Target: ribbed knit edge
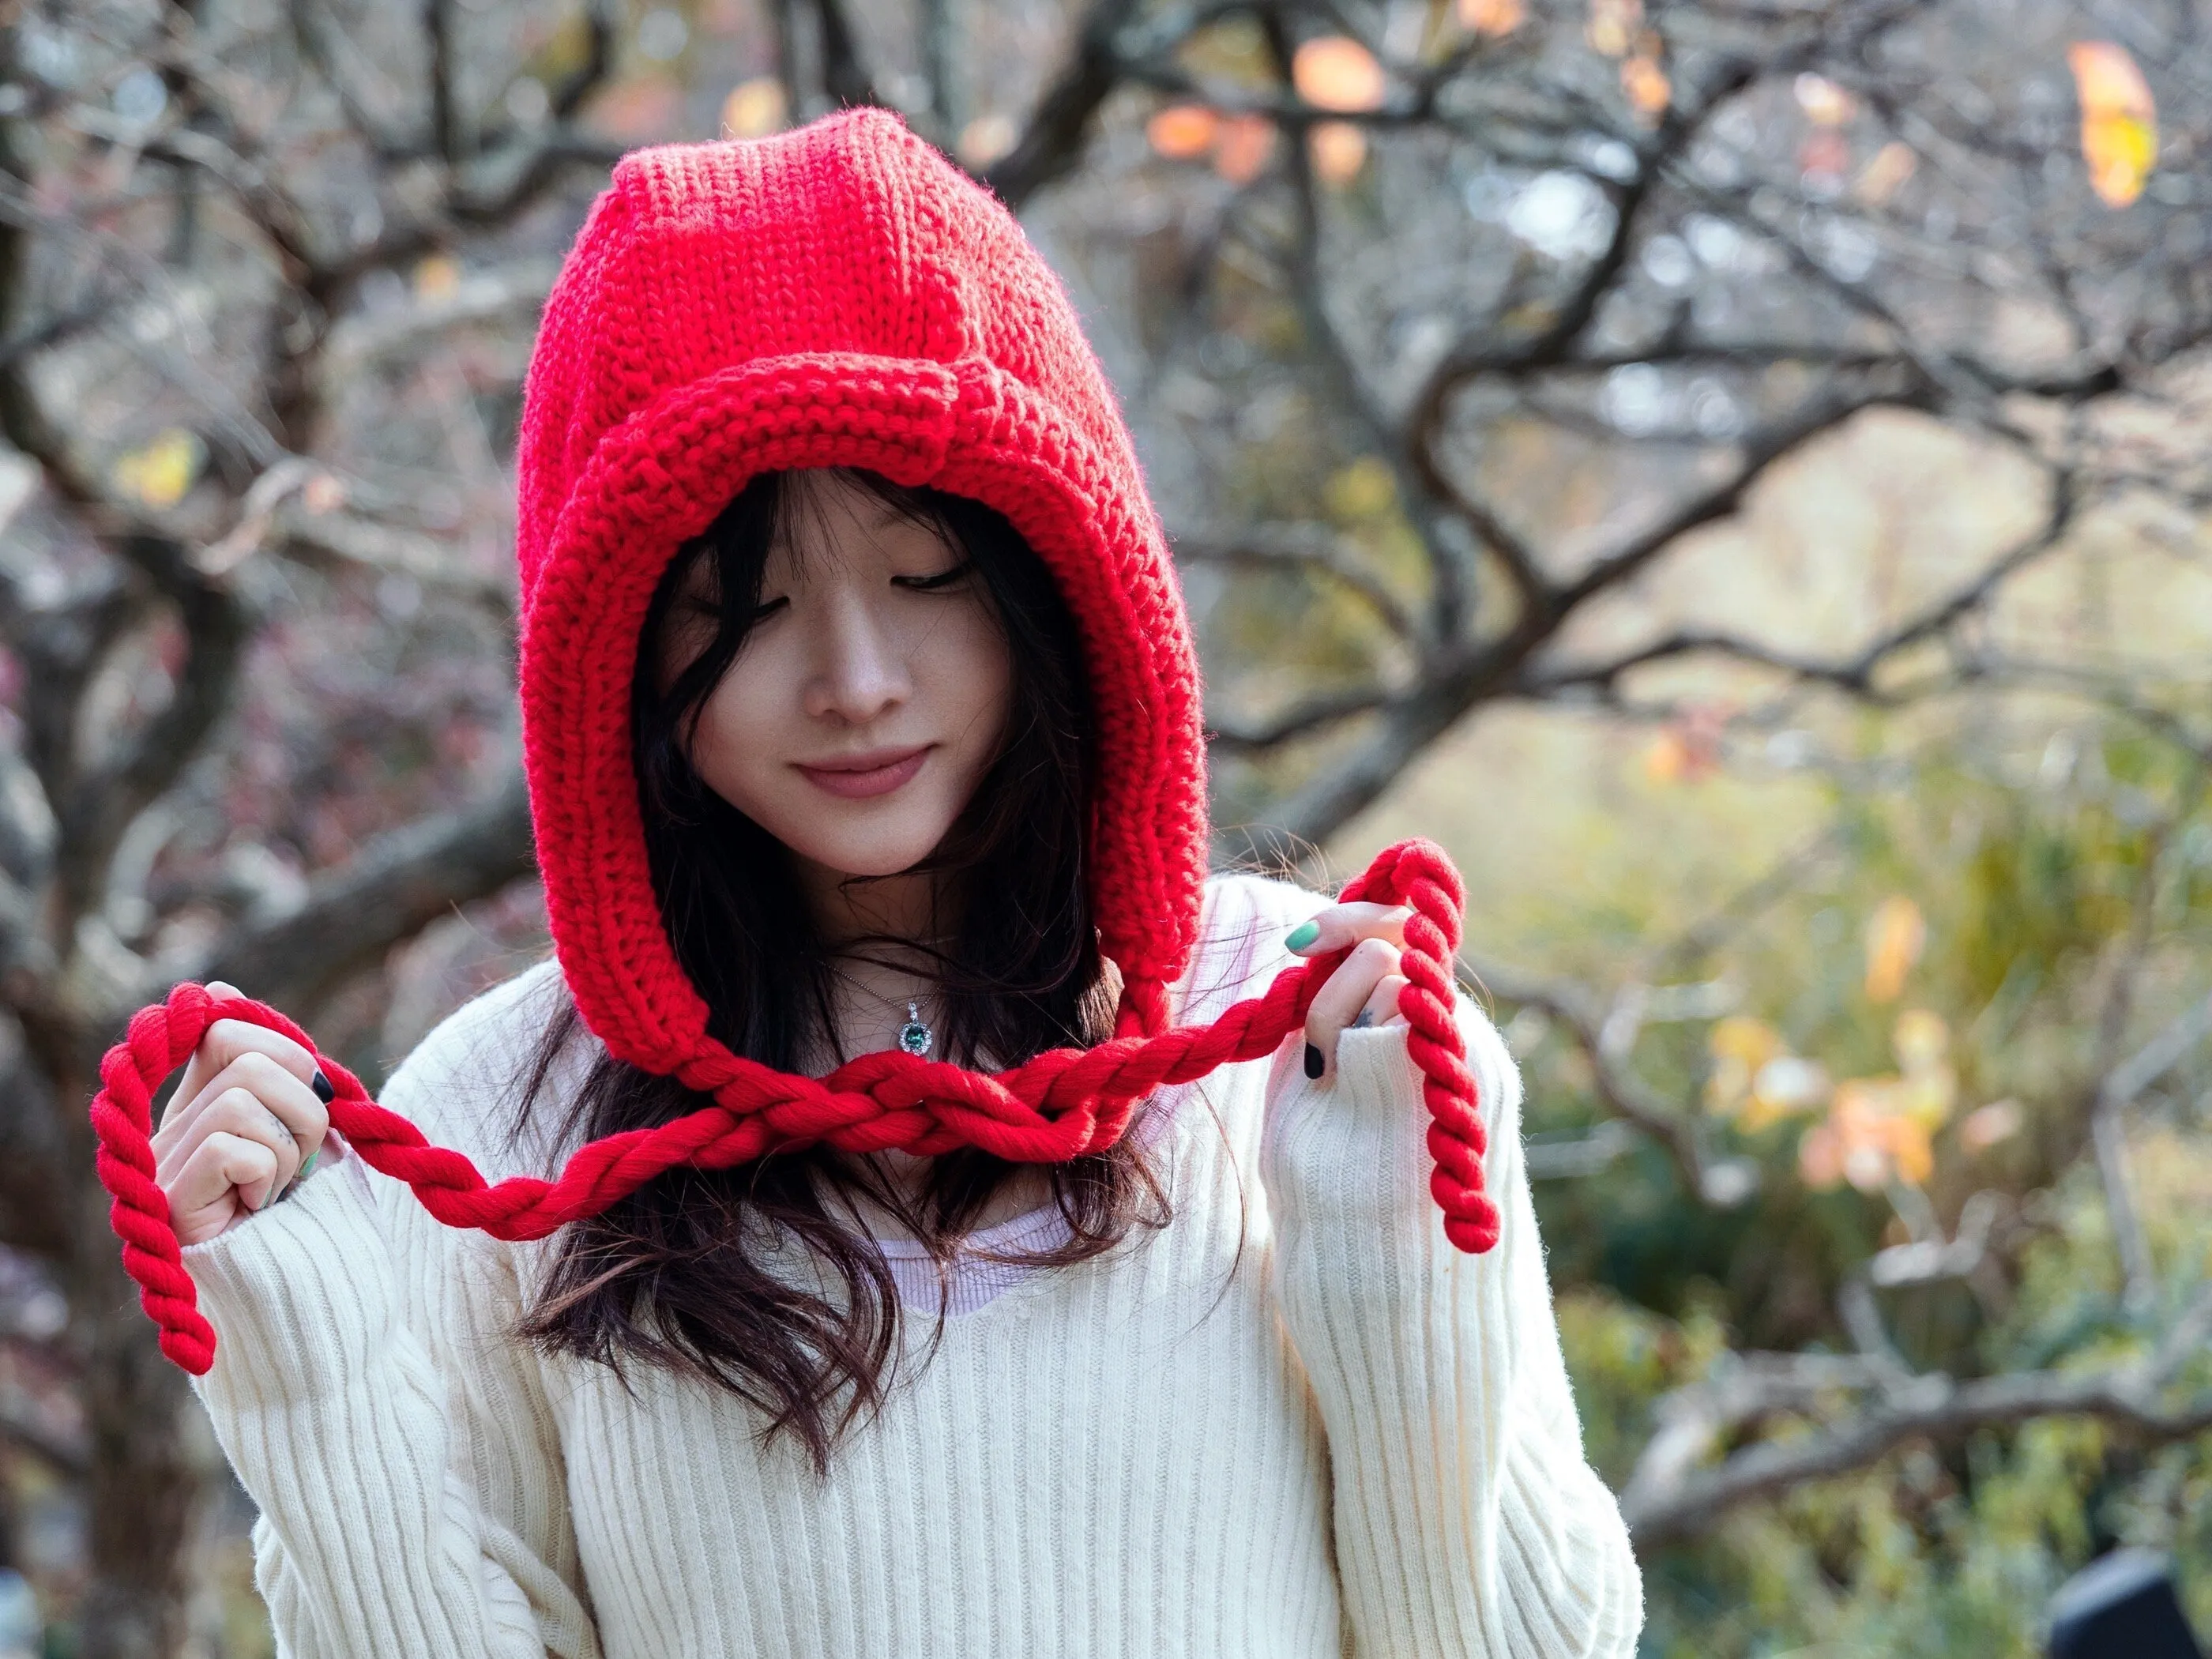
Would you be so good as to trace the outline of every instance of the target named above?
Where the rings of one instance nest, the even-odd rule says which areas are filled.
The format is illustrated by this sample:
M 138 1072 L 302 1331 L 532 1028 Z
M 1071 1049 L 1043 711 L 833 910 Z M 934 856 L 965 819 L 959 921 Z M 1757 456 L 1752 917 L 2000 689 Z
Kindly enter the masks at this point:
M 195 1280 L 199 1304 L 217 1332 L 217 1351 L 209 1387 L 251 1389 L 256 1376 L 282 1376 L 287 1401 L 302 1405 L 339 1390 L 364 1374 L 388 1342 L 398 1296 L 395 1267 L 377 1231 L 376 1202 L 364 1164 L 350 1154 L 302 1184 L 292 1197 L 236 1221 L 216 1237 L 183 1248 L 181 1258 Z
M 1484 1170 L 1503 1224 L 1497 1249 L 1479 1257 L 1453 1249 L 1427 1193 L 1426 1115 L 1401 1024 L 1349 1030 L 1340 1036 L 1333 1079 L 1300 1085 L 1278 1104 L 1262 1160 L 1279 1228 L 1275 1279 L 1287 1328 L 1306 1364 L 1331 1440 L 1340 1571 L 1358 1651 L 1413 1656 L 1624 1656 L 1633 1652 L 1642 1619 L 1641 1577 L 1614 1498 L 1584 1461 L 1520 1146 L 1519 1074 L 1489 1018 L 1462 998 L 1457 1010 L 1490 1138 Z

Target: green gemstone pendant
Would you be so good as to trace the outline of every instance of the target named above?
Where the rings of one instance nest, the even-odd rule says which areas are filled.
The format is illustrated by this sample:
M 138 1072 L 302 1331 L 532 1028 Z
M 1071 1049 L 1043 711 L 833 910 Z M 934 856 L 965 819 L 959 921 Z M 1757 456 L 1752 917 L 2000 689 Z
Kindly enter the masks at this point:
M 933 1047 L 934 1036 L 931 1028 L 921 1019 L 916 1002 L 908 1001 L 908 1019 L 899 1030 L 896 1040 L 898 1048 L 915 1057 L 926 1057 Z

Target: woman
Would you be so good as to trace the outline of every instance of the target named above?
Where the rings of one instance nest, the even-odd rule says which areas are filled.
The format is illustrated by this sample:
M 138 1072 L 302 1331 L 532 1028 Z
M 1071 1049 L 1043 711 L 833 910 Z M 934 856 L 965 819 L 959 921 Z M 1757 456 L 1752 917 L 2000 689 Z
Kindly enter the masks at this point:
M 600 1217 L 526 1245 L 445 1229 L 330 1137 L 313 1057 L 244 1021 L 211 1025 L 156 1139 L 161 1178 L 221 1348 L 200 1393 L 260 1516 L 257 1577 L 288 1651 L 360 1655 L 1618 1655 L 1635 1645 L 1641 1587 L 1613 1501 L 1583 1461 L 1518 1147 L 1518 1077 L 1489 1021 L 1461 1003 L 1502 1232 L 1489 1255 L 1453 1251 L 1427 1194 L 1424 1109 L 1395 1006 L 1400 914 L 1247 876 L 1208 879 L 1196 665 L 1167 554 L 1111 396 L 1057 284 L 1003 210 L 883 112 L 855 110 L 774 139 L 640 151 L 617 167 L 550 299 L 528 383 L 519 455 L 524 750 L 556 956 L 465 1006 L 398 1067 L 382 1099 L 486 1168 L 550 1167 L 582 1140 L 679 1116 L 742 1059 L 809 1073 L 891 1045 L 980 1067 L 1214 1017 L 1295 959 L 1356 944 L 1316 997 L 1302 1042 L 1146 1101 L 1111 1146 L 1060 1165 L 805 1147 L 724 1171 L 671 1170 Z

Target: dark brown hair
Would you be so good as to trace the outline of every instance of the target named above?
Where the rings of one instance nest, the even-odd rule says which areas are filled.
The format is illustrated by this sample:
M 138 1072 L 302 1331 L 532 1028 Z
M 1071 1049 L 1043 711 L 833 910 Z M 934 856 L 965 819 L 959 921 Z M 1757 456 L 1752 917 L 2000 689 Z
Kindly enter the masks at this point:
M 788 1430 L 823 1470 L 844 1431 L 879 1407 L 894 1381 L 902 1312 L 896 1287 L 872 1239 L 850 1218 L 852 1194 L 865 1194 L 927 1246 L 943 1279 L 962 1240 L 1016 1166 L 974 1148 L 936 1157 L 919 1199 L 908 1200 L 866 1164 L 815 1147 L 723 1170 L 671 1170 L 595 1218 L 572 1224 L 518 1334 L 544 1349 L 611 1365 L 637 1359 L 731 1390 L 760 1410 L 764 1439 Z M 842 474 L 973 562 L 1010 649 L 1013 686 L 1009 732 L 966 811 L 925 866 L 955 903 L 943 945 L 927 952 L 940 989 L 942 1054 L 967 1064 L 1013 1065 L 1050 1046 L 1093 1044 L 1111 1033 L 1115 981 L 1099 954 L 1085 876 L 1085 848 L 1093 800 L 1090 705 L 1076 629 L 1048 572 L 1007 519 L 979 501 L 851 470 Z M 775 838 L 707 787 L 685 755 L 702 703 L 739 653 L 757 610 L 767 556 L 810 495 L 781 472 L 754 477 L 700 536 L 681 545 L 657 585 L 642 631 L 631 698 L 632 736 L 652 877 L 677 957 L 709 1008 L 708 1030 L 733 1051 L 786 1071 L 832 1043 L 832 958 Z M 1169 1218 L 1165 1188 L 1132 1134 L 1108 1151 L 1048 1168 L 1054 1200 L 1073 1235 L 1061 1247 L 990 1258 L 1042 1267 L 1071 1267 Z M 678 1082 L 617 1060 L 600 1049 L 558 1127 L 556 1146 L 660 1124 L 708 1103 Z M 652 668 L 672 603 L 700 560 L 710 561 L 720 618 L 713 641 L 660 694 Z M 580 1017 L 567 1001 L 544 1032 L 514 1125 L 520 1137 Z M 799 1284 L 767 1259 L 795 1241 L 811 1250 L 819 1273 Z M 910 941 L 862 941 L 911 953 Z

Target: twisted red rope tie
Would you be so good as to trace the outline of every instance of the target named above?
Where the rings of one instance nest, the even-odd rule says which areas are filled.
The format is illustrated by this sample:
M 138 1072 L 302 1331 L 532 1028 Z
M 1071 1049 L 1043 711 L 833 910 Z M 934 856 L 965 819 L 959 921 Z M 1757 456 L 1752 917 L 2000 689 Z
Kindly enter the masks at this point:
M 1229 1062 L 1261 1057 L 1303 1024 L 1314 995 L 1346 954 L 1341 951 L 1284 969 L 1261 996 L 1236 1004 L 1212 1025 L 1111 1040 L 1089 1050 L 1055 1049 L 994 1077 L 890 1050 L 860 1056 L 818 1080 L 777 1072 L 713 1045 L 677 1073 L 715 1103 L 657 1127 L 619 1133 L 579 1148 L 553 1181 L 517 1175 L 491 1185 L 460 1152 L 429 1145 L 414 1124 L 371 1102 L 357 1077 L 317 1050 L 307 1033 L 276 1010 L 247 999 L 216 1000 L 191 981 L 139 1012 L 101 1063 L 102 1088 L 91 1104 L 100 1179 L 112 1195 L 111 1222 L 166 1355 L 195 1376 L 210 1370 L 217 1339 L 197 1305 L 150 1149 L 152 1091 L 190 1056 L 216 1018 L 243 1019 L 280 1032 L 313 1051 L 334 1087 L 330 1121 L 372 1168 L 405 1182 L 439 1221 L 513 1240 L 536 1238 L 605 1209 L 658 1174 L 681 1164 L 717 1169 L 818 1140 L 855 1152 L 898 1148 L 931 1156 L 968 1144 L 1016 1161 L 1058 1162 L 1113 1145 L 1140 1100 L 1161 1085 L 1192 1081 Z M 1401 966 L 1409 1054 L 1423 1076 L 1434 1194 L 1453 1244 L 1478 1254 L 1496 1243 L 1498 1217 L 1483 1190 L 1480 1160 L 1486 1141 L 1454 1009 L 1450 963 L 1461 936 L 1464 887 L 1443 850 L 1422 840 L 1388 848 L 1341 897 L 1411 906 Z

